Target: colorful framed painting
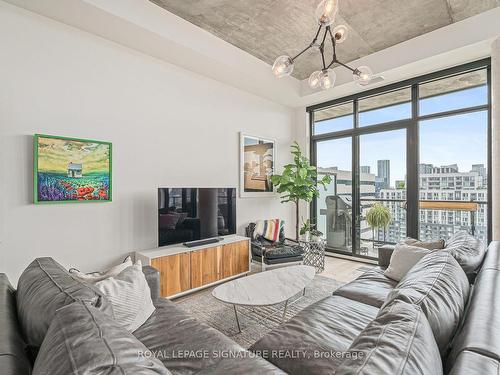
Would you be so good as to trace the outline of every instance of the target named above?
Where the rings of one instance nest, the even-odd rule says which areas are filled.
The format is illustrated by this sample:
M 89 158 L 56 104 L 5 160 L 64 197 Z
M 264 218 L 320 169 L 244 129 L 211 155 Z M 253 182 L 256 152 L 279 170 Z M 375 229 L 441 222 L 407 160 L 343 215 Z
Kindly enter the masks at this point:
M 253 136 L 244 133 L 240 133 L 240 197 L 276 197 L 271 179 L 274 172 L 276 154 L 275 141 L 271 139 Z
M 108 142 L 46 135 L 34 134 L 34 203 L 38 204 L 47 203 L 73 203 L 96 202 L 110 202 L 112 198 L 112 144 Z

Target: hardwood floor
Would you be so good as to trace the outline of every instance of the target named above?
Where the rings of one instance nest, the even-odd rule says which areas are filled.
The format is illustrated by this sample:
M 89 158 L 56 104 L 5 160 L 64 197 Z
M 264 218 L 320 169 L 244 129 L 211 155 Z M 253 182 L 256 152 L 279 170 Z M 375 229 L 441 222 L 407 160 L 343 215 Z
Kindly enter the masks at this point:
M 364 263 L 351 260 L 339 258 L 328 256 L 326 256 L 325 261 L 325 270 L 319 275 L 323 276 L 333 278 L 339 281 L 344 282 L 349 282 L 355 279 L 365 272 L 369 268 L 375 267 L 375 265 L 371 264 Z M 364 269 L 360 270 L 361 266 Z
M 321 273 L 319 275 L 326 277 L 332 278 L 342 282 L 349 282 L 355 279 L 367 270 L 368 268 L 375 267 L 375 265 L 357 261 L 329 256 L 325 256 L 325 270 Z M 251 268 L 251 273 L 260 272 L 260 265 L 252 263 Z M 364 269 L 360 270 L 363 266 Z M 277 268 L 275 267 L 270 269 Z

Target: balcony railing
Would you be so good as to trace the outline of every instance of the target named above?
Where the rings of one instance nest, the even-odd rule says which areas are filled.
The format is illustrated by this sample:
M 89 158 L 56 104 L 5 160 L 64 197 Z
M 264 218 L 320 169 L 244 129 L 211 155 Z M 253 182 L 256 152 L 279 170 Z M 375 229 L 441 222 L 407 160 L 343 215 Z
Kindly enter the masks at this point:
M 364 197 L 361 200 L 361 213 L 359 227 L 359 249 L 352 249 L 352 226 L 350 222 L 352 207 L 344 207 L 333 213 L 326 210 L 321 210 L 330 218 L 327 222 L 326 232 L 327 248 L 332 250 L 355 254 L 372 258 L 378 258 L 378 248 L 385 244 L 394 244 L 406 238 L 406 199 L 398 199 L 368 198 Z M 459 230 L 465 230 L 483 242 L 487 242 L 487 202 L 483 201 L 420 200 L 419 205 L 419 238 L 424 241 L 433 240 L 440 238 L 446 239 Z M 387 228 L 371 228 L 366 219 L 366 214 L 373 204 L 378 202 L 389 208 L 391 215 L 391 222 Z M 334 226 L 329 228 L 328 223 L 332 226 L 332 221 Z

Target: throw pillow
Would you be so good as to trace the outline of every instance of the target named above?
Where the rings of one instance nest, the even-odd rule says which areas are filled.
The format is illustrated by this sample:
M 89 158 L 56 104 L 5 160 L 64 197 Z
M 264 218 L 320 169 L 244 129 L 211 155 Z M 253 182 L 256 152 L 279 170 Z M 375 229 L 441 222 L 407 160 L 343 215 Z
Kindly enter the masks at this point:
M 280 232 L 284 226 L 284 220 L 276 219 L 272 219 L 268 220 L 257 220 L 256 225 L 254 232 L 254 237 L 261 236 L 270 241 L 275 242 L 279 240 Z
M 444 249 L 445 245 L 445 240 L 441 239 L 434 241 L 422 241 L 412 238 L 408 237 L 402 242 L 408 245 L 424 248 L 430 250 L 439 250 Z
M 407 245 L 403 243 L 396 244 L 396 246 L 394 251 L 391 256 L 390 263 L 387 269 L 385 270 L 384 275 L 393 280 L 400 281 L 413 266 L 422 258 L 426 255 L 431 252 L 430 250 L 415 246 Z
M 105 271 L 88 273 L 83 273 L 76 269 L 72 267 L 69 271 L 70 273 L 83 281 L 91 283 L 95 283 L 97 282 L 117 275 L 127 268 L 133 265 L 132 261 L 130 256 L 127 256 L 124 261 L 120 264 L 116 265 Z
M 142 271 L 142 266 L 139 260 L 134 265 L 127 268 L 116 276 L 100 281 L 95 284 L 98 289 L 102 292 L 111 303 L 116 321 L 132 333 L 139 327 L 151 316 L 155 309 L 151 297 L 151 293 L 146 279 Z

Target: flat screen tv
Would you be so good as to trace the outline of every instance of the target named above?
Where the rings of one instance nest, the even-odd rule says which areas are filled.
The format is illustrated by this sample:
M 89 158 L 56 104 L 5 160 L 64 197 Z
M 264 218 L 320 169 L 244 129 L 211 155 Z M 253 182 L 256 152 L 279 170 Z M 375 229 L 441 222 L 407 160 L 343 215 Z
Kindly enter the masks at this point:
M 214 238 L 236 233 L 236 188 L 158 188 L 158 238 L 159 246 L 182 243 Z

